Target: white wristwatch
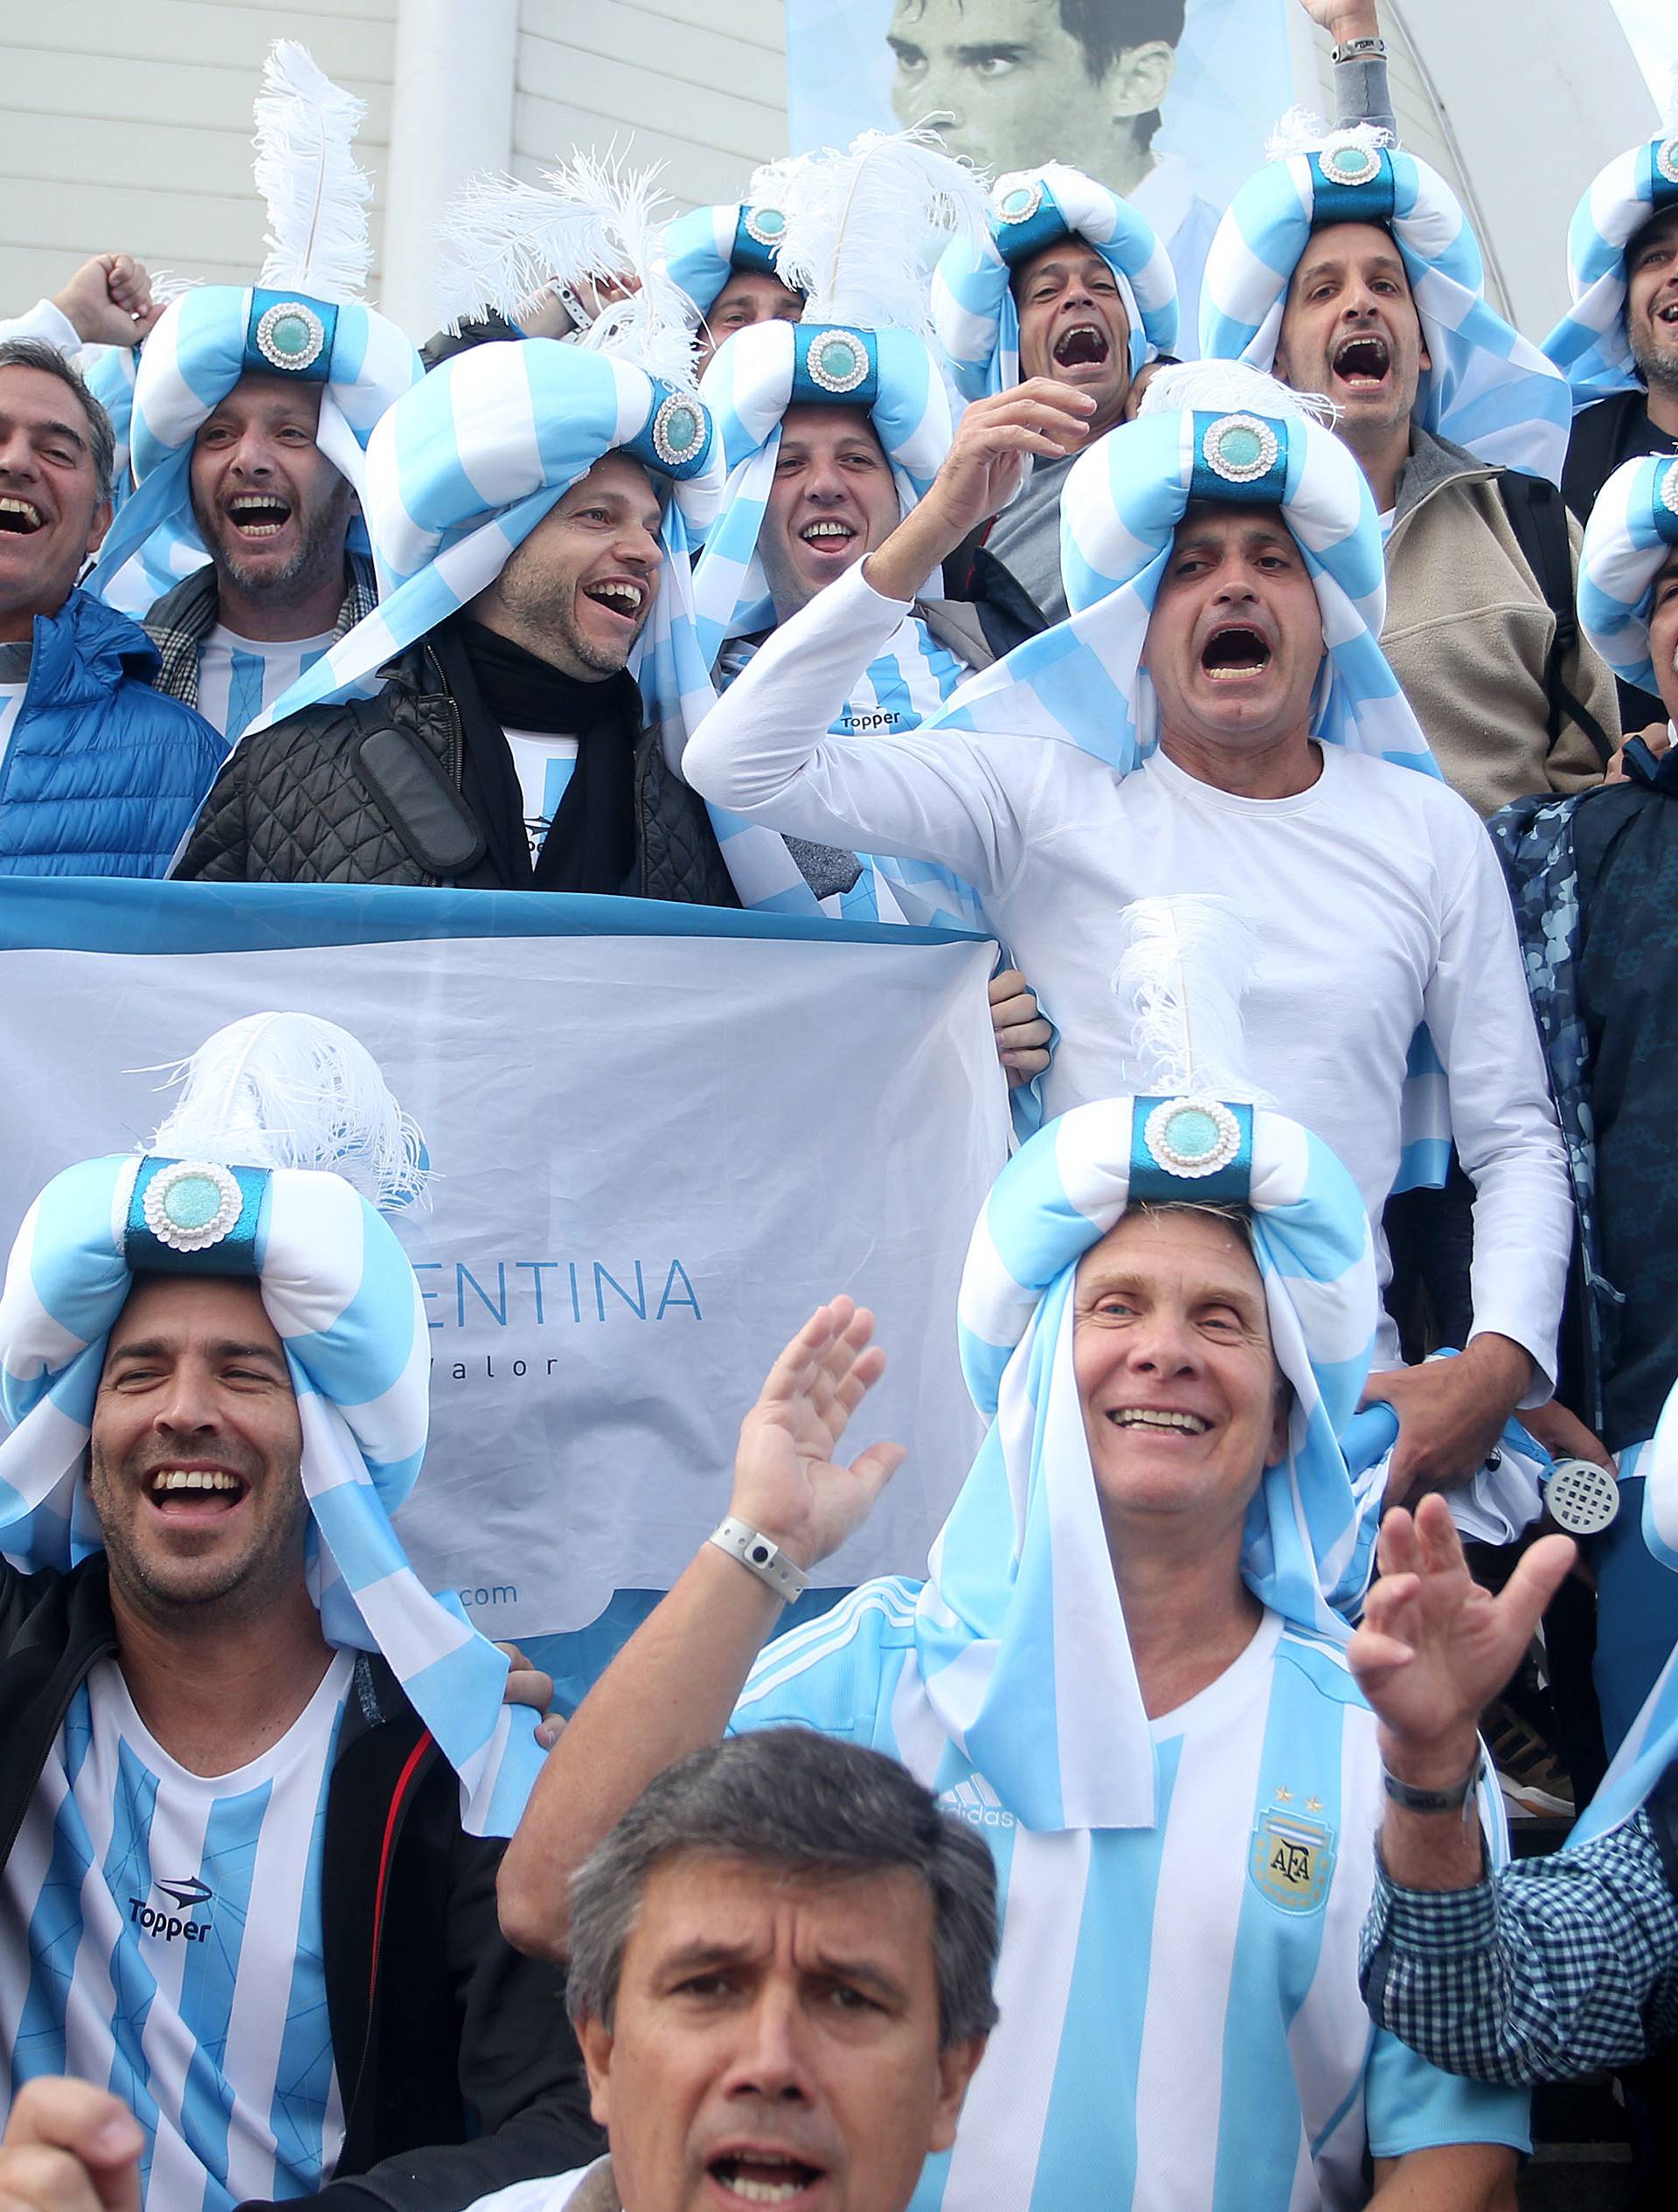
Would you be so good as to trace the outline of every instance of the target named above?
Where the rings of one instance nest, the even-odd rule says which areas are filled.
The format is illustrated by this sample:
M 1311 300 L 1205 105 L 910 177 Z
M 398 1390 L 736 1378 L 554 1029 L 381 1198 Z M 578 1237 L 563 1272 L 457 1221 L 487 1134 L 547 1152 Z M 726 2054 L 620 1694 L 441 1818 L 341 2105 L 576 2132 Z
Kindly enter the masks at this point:
M 783 1553 L 771 1539 L 742 1520 L 728 1515 L 710 1536 L 707 1541 L 735 1559 L 790 1605 L 808 1588 L 810 1577 Z

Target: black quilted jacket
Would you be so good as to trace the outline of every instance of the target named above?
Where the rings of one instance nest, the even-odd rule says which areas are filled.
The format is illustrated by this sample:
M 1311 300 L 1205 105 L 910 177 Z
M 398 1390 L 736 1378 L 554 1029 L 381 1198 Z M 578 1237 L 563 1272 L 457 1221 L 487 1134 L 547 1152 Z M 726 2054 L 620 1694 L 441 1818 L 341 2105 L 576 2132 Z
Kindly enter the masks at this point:
M 386 665 L 385 689 L 375 700 L 310 708 L 236 745 L 205 800 L 174 875 L 211 881 L 293 882 L 524 888 L 502 871 L 462 791 L 463 745 L 460 718 L 435 661 L 422 641 Z M 638 740 L 635 755 L 636 879 L 628 889 L 647 898 L 734 907 L 738 904 L 702 801 L 668 767 L 655 732 Z M 524 843 L 523 825 L 508 824 L 500 843 Z

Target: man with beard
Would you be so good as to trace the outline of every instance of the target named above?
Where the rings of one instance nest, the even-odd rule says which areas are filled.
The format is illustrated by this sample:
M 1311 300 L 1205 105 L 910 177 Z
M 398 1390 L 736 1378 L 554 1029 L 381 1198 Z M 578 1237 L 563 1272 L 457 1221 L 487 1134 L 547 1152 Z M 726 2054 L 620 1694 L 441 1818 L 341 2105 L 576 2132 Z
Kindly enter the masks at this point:
M 236 1023 L 202 1046 L 151 1152 L 80 1161 L 60 1170 L 24 1217 L 0 1301 L 0 1392 L 7 1421 L 0 1577 L 0 2103 L 8 2116 L 62 2074 L 115 2089 L 134 2113 L 132 2205 L 191 2212 L 299 2200 L 350 2212 L 447 2212 L 524 2177 L 579 2163 L 594 2150 L 560 1977 L 517 1959 L 496 1931 L 499 1847 L 542 1760 L 527 1719 L 503 1708 L 504 1663 L 408 1566 L 390 1521 L 419 1476 L 428 1422 L 426 1330 L 417 1281 L 379 1206 L 408 1203 L 423 1186 L 419 1140 L 355 1038 L 303 1016 L 265 1013 Z
M 696 393 L 673 391 L 623 359 L 544 338 L 478 346 L 447 360 L 392 409 L 369 447 L 364 510 L 387 573 L 399 579 L 387 599 L 308 672 L 230 757 L 206 801 L 177 872 L 212 880 L 343 882 L 549 889 L 736 903 L 702 806 L 669 768 L 626 664 L 650 621 L 667 560 L 686 564 L 681 503 L 705 496 L 715 472 L 710 422 Z M 492 496 L 477 491 L 455 440 L 480 434 L 489 442 L 506 433 Z M 535 421 L 543 433 L 512 448 L 515 426 Z
M 129 439 L 135 487 L 112 529 L 93 581 L 101 594 L 146 609 L 145 626 L 163 656 L 158 687 L 200 711 L 230 743 L 377 600 L 371 559 L 348 544 L 364 446 L 375 421 L 420 375 L 418 356 L 403 333 L 358 297 L 370 252 L 364 201 L 371 191 L 350 152 L 364 107 L 326 80 L 302 48 L 281 41 L 269 56 L 256 108 L 259 184 L 267 205 L 270 251 L 256 287 L 209 286 L 184 295 L 162 313 L 142 346 L 133 385 Z
M 275 375 L 246 374 L 217 406 L 194 437 L 189 470 L 191 516 L 211 561 L 156 602 L 144 625 L 163 655 L 160 687 L 190 701 L 233 744 L 251 722 L 377 601 L 371 560 L 345 543 L 356 506 L 352 487 L 316 444 L 322 387 Z

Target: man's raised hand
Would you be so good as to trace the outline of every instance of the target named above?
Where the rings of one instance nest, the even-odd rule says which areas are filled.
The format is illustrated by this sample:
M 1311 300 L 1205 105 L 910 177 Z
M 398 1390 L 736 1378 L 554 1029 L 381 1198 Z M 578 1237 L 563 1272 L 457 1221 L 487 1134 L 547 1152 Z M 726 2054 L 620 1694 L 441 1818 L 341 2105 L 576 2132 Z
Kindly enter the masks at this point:
M 1090 395 L 1047 378 L 1036 378 L 1009 391 L 973 402 L 962 415 L 950 447 L 923 503 L 949 537 L 948 551 L 1002 509 L 1018 489 L 1029 455 L 1056 461 L 1080 451 L 1088 438 L 1089 419 L 1097 404 Z
M 149 332 L 160 310 L 153 301 L 149 277 L 144 265 L 128 253 L 108 253 L 96 255 L 81 266 L 52 301 L 86 343 L 103 343 L 128 349 L 138 345 Z
M 863 572 L 870 586 L 886 599 L 912 601 L 933 572 L 974 530 L 996 514 L 1018 489 L 1028 456 L 1056 461 L 1080 450 L 1088 439 L 1088 419 L 1097 404 L 1089 395 L 1047 378 L 1031 378 L 1010 391 L 974 402 L 961 418 L 950 448 L 926 495 L 863 565 Z
M 1327 31 L 1337 45 L 1355 38 L 1380 36 L 1376 0 L 1300 0 L 1311 20 Z
M 819 1308 L 778 1357 L 752 1409 L 742 1424 L 730 1512 L 773 1540 L 796 1564 L 807 1571 L 837 1548 L 867 1516 L 881 1490 L 905 1456 L 902 1446 L 886 1442 L 870 1446 L 847 1468 L 834 1457 L 852 1412 L 884 1370 L 886 1355 L 871 1342 L 874 1315 L 842 1296 Z
M 1545 1608 L 1569 1571 L 1576 1551 L 1571 1539 L 1543 1537 L 1525 1552 L 1503 1591 L 1495 1596 L 1473 1583 L 1447 1504 L 1437 1494 L 1423 1498 L 1414 1515 L 1400 1508 L 1386 1515 L 1378 1541 L 1381 1577 L 1369 1593 L 1363 1620 L 1348 1648 L 1354 1675 L 1393 1745 L 1424 1755 L 1436 1749 L 1460 1772 L 1469 1763 L 1460 1752 L 1476 1735 L 1480 1712 L 1515 1673 Z
M 0 2145 L 0 2205 L 31 2212 L 139 2212 L 141 2195 L 139 2162 L 145 2143 L 139 2124 L 118 2098 L 88 2083 L 68 2077 L 40 2077 L 24 2084 L 13 2102 Z

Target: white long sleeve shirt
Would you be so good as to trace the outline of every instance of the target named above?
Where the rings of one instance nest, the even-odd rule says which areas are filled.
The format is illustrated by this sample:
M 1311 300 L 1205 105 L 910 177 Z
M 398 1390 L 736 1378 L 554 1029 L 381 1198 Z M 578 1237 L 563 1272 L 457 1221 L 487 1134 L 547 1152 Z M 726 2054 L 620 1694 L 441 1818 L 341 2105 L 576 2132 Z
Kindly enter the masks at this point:
M 1390 1271 L 1378 1226 L 1400 1161 L 1400 1103 L 1411 1036 L 1425 1020 L 1446 1072 L 1453 1134 L 1477 1191 L 1472 1282 L 1475 1335 L 1495 1331 L 1525 1348 L 1539 1370 L 1523 1404 L 1549 1397 L 1572 1224 L 1570 1187 L 1505 887 L 1490 840 L 1467 803 L 1434 779 L 1329 745 L 1316 784 L 1286 800 L 1245 800 L 1192 779 L 1158 752 L 1126 778 L 1067 742 L 947 731 L 837 738 L 827 726 L 905 610 L 873 591 L 858 565 L 777 630 L 689 742 L 683 773 L 706 798 L 787 835 L 940 863 L 967 880 L 1061 1034 L 1044 1092 L 1048 1113 L 1129 1089 L 1128 1023 L 1113 992 L 1120 908 L 1141 896 L 1215 892 L 1232 898 L 1253 921 L 1258 943 L 1244 1012 L 1252 1078 L 1334 1148 L 1356 1180 L 1376 1230 L 1383 1284 Z M 1398 1364 L 1395 1333 L 1386 1328 L 1376 1364 Z

